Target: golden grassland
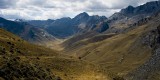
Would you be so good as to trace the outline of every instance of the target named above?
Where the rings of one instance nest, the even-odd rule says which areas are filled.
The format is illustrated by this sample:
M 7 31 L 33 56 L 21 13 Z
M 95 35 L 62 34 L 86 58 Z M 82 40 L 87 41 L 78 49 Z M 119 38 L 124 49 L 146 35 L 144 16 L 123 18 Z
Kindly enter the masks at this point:
M 116 35 L 113 36 L 104 40 L 103 40 L 96 42 L 87 42 L 91 39 L 93 39 L 94 38 L 84 39 L 82 40 L 77 42 L 74 44 L 71 45 L 75 47 L 68 47 L 68 49 L 63 51 L 65 52 L 66 50 L 66 54 L 69 54 L 73 56 L 93 63 L 101 66 L 101 68 L 103 68 L 114 74 L 121 76 L 123 76 L 127 74 L 137 68 L 143 64 L 151 57 L 152 53 L 152 49 L 148 46 L 144 44 L 143 45 L 142 39 L 147 32 L 148 34 L 151 30 L 156 29 L 159 24 L 160 19 L 157 17 L 148 23 L 144 25 L 138 26 L 134 29 L 130 31 Z M 82 44 L 85 44 L 81 46 L 78 46 Z
M 99 80 L 111 80 L 107 73 L 96 65 L 92 64 L 85 61 L 73 58 L 73 57 L 58 53 L 58 51 L 57 51 L 43 47 L 44 46 L 39 46 L 31 44 L 8 32 L 2 29 L 0 29 L 0 74 L 7 74 L 9 75 L 1 75 L 0 78 L 1 79 L 15 79 L 13 80 L 22 79 L 26 79 L 35 80 L 39 79 L 56 80 Z M 10 72 L 11 70 L 11 74 Z

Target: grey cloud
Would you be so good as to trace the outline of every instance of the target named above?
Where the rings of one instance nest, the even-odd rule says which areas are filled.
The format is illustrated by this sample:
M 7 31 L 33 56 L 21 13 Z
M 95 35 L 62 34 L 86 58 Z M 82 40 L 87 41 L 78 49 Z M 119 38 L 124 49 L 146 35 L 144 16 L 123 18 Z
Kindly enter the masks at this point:
M 61 0 L 59 1 L 71 2 L 81 2 L 90 1 L 88 0 Z
M 1 9 L 13 7 L 15 6 L 18 0 L 0 0 L 0 7 Z
M 135 7 L 141 5 L 139 4 L 143 4 L 150 1 L 158 1 L 156 0 L 120 0 L 122 1 L 118 1 L 113 4 L 111 5 L 113 5 L 112 8 L 113 9 L 121 9 L 126 7 L 130 5 Z
M 91 12 L 94 11 L 92 12 L 99 11 L 103 11 L 104 12 L 108 9 L 109 9 L 106 5 L 101 2 L 97 0 L 98 1 L 94 0 L 96 1 L 92 1 L 91 3 L 92 4 L 87 7 L 87 11 Z
M 42 6 L 45 6 L 47 1 L 48 0 L 29 0 L 31 1 L 27 4 L 40 7 Z
M 46 19 L 51 18 L 53 19 L 63 17 L 72 17 L 81 12 L 87 11 L 90 15 L 102 15 L 109 16 L 115 12 L 118 11 L 123 8 L 127 7 L 128 5 L 137 6 L 141 4 L 145 3 L 149 1 L 156 1 L 154 0 L 0 0 L 0 12 L 1 10 L 0 16 L 5 18 L 12 19 L 17 18 L 34 19 Z M 16 13 L 20 13 L 22 15 L 20 15 Z M 14 10 L 14 14 L 13 12 Z
M 1 17 L 3 17 L 7 19 L 12 19 L 10 20 L 15 19 L 22 19 L 24 18 L 16 14 L 11 14 L 13 15 L 1 15 Z

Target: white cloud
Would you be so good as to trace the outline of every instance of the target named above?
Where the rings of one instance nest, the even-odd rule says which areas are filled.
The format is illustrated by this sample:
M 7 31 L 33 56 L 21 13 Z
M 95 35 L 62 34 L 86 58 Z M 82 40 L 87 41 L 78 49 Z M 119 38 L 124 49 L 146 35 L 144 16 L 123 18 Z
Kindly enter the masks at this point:
M 115 12 L 118 11 L 123 8 L 128 6 L 129 5 L 136 6 L 145 3 L 149 1 L 155 1 L 153 0 L 0 0 L 0 16 L 9 19 L 14 19 L 18 18 L 29 19 L 55 19 L 63 17 L 73 17 L 82 12 L 87 12 L 91 15 L 104 15 L 108 17 L 109 16 Z

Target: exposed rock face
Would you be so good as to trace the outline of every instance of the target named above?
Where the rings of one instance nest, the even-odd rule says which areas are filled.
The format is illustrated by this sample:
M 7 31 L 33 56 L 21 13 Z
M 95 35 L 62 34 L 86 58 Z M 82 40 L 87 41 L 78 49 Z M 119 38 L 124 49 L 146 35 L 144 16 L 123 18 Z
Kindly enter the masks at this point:
M 107 30 L 108 28 L 109 30 L 109 26 L 108 23 L 104 22 L 102 22 L 98 24 L 98 29 L 94 29 L 98 32 L 101 33 Z
M 159 33 L 160 29 L 159 31 L 160 26 L 158 26 L 156 30 L 153 30 L 145 35 L 145 37 L 141 40 L 144 42 L 141 42 L 145 45 L 148 45 L 151 49 L 152 47 L 153 53 L 153 54 L 149 60 L 148 61 L 147 60 L 145 64 L 141 66 L 132 73 L 128 74 L 127 76 L 127 80 L 159 80 L 160 76 L 159 78 L 160 74 L 159 76 L 160 70 L 159 66 L 160 67 L 159 63 L 160 65 L 160 31 Z
M 77 16 L 72 19 L 74 20 L 72 20 L 74 25 L 80 24 L 82 22 L 86 22 L 87 20 L 90 16 L 85 12 L 78 14 Z
M 123 9 L 122 8 L 121 13 L 126 15 L 127 17 L 128 14 L 133 14 L 135 9 L 133 6 L 129 6 L 125 9 Z M 131 16 L 133 15 L 129 15 Z
M 133 25 L 138 23 L 139 24 L 138 20 L 139 21 L 143 19 L 146 18 L 147 18 L 151 16 L 160 11 L 160 1 L 151 1 L 153 2 L 149 2 L 143 5 L 137 6 L 139 7 L 128 6 L 127 8 L 123 9 L 119 12 L 114 14 L 110 17 L 109 18 L 107 22 L 109 23 L 110 29 L 107 30 L 107 33 L 120 33 L 124 31 L 126 29 L 127 29 L 131 27 L 133 28 Z
M 152 1 L 154 2 L 149 2 L 143 5 L 137 7 L 129 6 L 126 8 L 121 10 L 120 13 L 128 17 L 130 17 L 141 14 L 145 14 L 148 15 L 153 14 L 158 11 L 160 10 L 160 1 Z

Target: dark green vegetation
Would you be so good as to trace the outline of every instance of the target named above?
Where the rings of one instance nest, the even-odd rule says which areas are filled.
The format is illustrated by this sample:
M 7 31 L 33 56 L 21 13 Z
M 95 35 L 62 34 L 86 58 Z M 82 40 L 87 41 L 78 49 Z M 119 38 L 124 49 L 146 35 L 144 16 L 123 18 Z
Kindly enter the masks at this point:
M 16 80 L 20 79 L 29 80 L 39 80 L 37 79 L 44 80 L 60 80 L 60 78 L 53 75 L 50 69 L 48 68 L 44 68 L 40 66 L 38 65 L 40 64 L 34 64 L 28 61 L 22 61 L 20 57 L 7 57 L 3 56 L 3 58 L 1 57 L 3 59 L 0 59 L 5 61 L 1 61 L 3 65 L 1 65 L 0 72 L 0 77 L 6 80 Z

